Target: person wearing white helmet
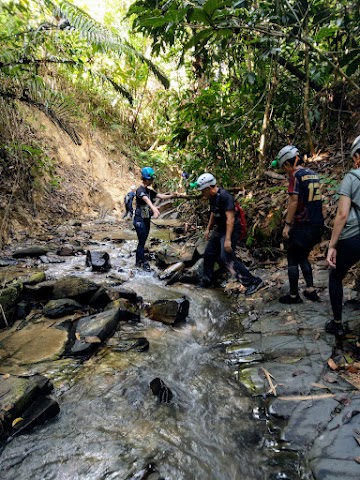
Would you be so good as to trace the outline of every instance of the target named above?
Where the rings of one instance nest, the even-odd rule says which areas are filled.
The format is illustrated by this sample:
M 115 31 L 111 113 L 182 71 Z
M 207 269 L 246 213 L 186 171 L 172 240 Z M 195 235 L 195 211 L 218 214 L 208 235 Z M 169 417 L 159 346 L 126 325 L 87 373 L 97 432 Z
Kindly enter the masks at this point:
M 289 199 L 283 232 L 283 236 L 287 241 L 288 274 L 290 289 L 289 293 L 279 298 L 279 302 L 287 304 L 294 304 L 302 302 L 298 289 L 299 275 L 299 267 L 301 268 L 306 284 L 306 288 L 303 293 L 305 297 L 312 301 L 318 301 L 319 297 L 313 286 L 313 279 L 312 268 L 308 256 L 315 245 L 320 242 L 324 229 L 320 184 L 319 176 L 313 171 L 302 166 L 299 150 L 293 145 L 287 145 L 280 150 L 276 159 L 272 165 L 282 168 L 289 176 L 289 185 L 288 189 Z
M 213 276 L 214 266 L 216 261 L 225 266 L 231 274 L 235 274 L 237 278 L 243 285 L 247 287 L 245 294 L 250 295 L 263 286 L 263 282 L 261 278 L 253 276 L 247 269 L 243 263 L 236 257 L 235 252 L 236 245 L 240 235 L 240 224 L 239 219 L 235 211 L 235 204 L 233 196 L 226 190 L 217 186 L 215 177 L 209 173 L 205 173 L 200 175 L 196 182 L 197 189 L 201 191 L 202 195 L 209 200 L 210 208 L 210 218 L 205 233 L 205 239 L 209 241 L 206 246 L 204 254 L 203 277 L 198 287 L 208 288 L 213 286 Z
M 132 185 L 127 193 L 124 198 L 125 211 L 123 215 L 123 219 L 129 216 L 130 220 L 133 216 L 133 200 L 135 196 L 136 186 Z
M 333 315 L 333 319 L 327 322 L 325 326 L 326 332 L 339 336 L 345 335 L 348 331 L 347 323 L 342 324 L 343 280 L 346 274 L 352 266 L 360 260 L 360 135 L 355 138 L 350 149 L 350 154 L 355 168 L 346 174 L 338 190 L 339 200 L 336 216 L 334 220 L 333 228 L 327 255 L 327 261 L 331 269 L 329 277 L 329 292 Z M 360 336 L 357 345 L 360 348 Z

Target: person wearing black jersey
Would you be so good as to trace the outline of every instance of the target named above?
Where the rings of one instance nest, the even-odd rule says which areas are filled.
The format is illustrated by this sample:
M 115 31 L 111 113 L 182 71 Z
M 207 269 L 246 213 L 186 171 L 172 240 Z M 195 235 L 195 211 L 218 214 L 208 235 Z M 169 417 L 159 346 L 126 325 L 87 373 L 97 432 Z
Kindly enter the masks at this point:
M 160 213 L 158 209 L 153 203 L 155 198 L 166 199 L 175 197 L 179 194 L 161 194 L 149 188 L 151 185 L 155 177 L 155 171 L 150 167 L 144 167 L 141 171 L 142 185 L 137 188 L 136 193 L 136 205 L 133 223 L 138 237 L 138 243 L 136 251 L 136 266 L 141 267 L 146 271 L 150 271 L 150 267 L 148 262 L 145 257 L 145 244 L 149 234 L 151 217 L 155 219 L 159 217 Z
M 302 301 L 298 291 L 299 271 L 300 265 L 306 284 L 306 288 L 303 293 L 306 298 L 313 301 L 319 301 L 319 297 L 313 285 L 312 267 L 308 259 L 309 254 L 315 245 L 320 242 L 324 229 L 320 184 L 319 176 L 311 170 L 303 166 L 298 149 L 291 144 L 281 149 L 276 160 L 276 165 L 289 174 L 289 185 L 288 190 L 289 198 L 285 221 L 285 226 L 283 230 L 283 238 L 287 240 L 288 275 L 290 287 L 290 291 L 287 295 L 280 297 L 279 301 L 286 304 L 301 303 Z
M 215 263 L 217 260 L 228 269 L 231 274 L 235 274 L 237 278 L 243 285 L 247 287 L 245 294 L 250 295 L 263 286 L 263 282 L 261 278 L 255 277 L 249 272 L 245 266 L 235 255 L 235 247 L 240 235 L 240 223 L 235 211 L 235 204 L 233 196 L 226 190 L 216 185 L 216 180 L 212 174 L 208 173 L 204 173 L 197 179 L 196 184 L 197 188 L 201 191 L 202 195 L 209 200 L 210 208 L 210 218 L 205 233 L 205 238 L 208 242 L 204 254 L 203 278 L 199 285 L 200 287 L 207 288 L 213 286 L 213 272 Z

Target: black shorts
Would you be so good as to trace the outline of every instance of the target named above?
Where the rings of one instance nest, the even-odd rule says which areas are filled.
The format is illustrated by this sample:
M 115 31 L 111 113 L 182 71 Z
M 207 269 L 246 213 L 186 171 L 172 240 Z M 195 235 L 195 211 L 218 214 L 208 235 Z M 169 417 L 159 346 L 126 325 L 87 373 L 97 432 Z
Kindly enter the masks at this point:
M 321 242 L 321 239 L 324 232 L 324 225 L 316 225 L 296 226 L 291 228 L 289 234 L 288 249 L 293 248 L 304 250 L 306 250 L 310 252 L 315 245 Z

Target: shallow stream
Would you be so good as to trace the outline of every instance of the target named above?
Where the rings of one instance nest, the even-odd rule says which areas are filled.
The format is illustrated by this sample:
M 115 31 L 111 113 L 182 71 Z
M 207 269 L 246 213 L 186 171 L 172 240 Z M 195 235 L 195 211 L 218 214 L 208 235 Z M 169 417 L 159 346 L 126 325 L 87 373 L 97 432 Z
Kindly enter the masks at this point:
M 176 298 L 186 295 L 190 302 L 190 311 L 187 323 L 179 327 L 171 327 L 143 318 L 140 324 L 123 325 L 117 334 L 122 338 L 138 336 L 146 337 L 151 345 L 147 352 L 117 352 L 105 346 L 83 364 L 71 358 L 39 366 L 37 370 L 52 379 L 55 386 L 54 395 L 60 404 L 61 412 L 55 419 L 10 442 L 1 454 L 0 475 L 1 480 L 76 480 L 142 479 L 141 472 L 148 463 L 154 463 L 158 472 L 165 480 L 236 480 L 293 479 L 308 478 L 295 457 L 281 452 L 267 420 L 262 413 L 261 400 L 252 398 L 238 381 L 237 368 L 226 348 L 233 343 L 241 344 L 241 313 L 237 312 L 235 303 L 219 289 L 199 290 L 187 285 L 166 286 L 153 271 L 149 274 L 134 269 L 135 240 L 128 240 L 120 245 L 110 242 L 95 242 L 89 249 L 108 251 L 113 269 L 107 274 L 94 274 L 85 267 L 84 256 L 70 257 L 64 263 L 48 265 L 47 280 L 70 274 L 81 275 L 91 278 L 98 283 L 111 283 L 117 274 L 129 279 L 122 285 L 132 289 L 147 302 L 157 299 Z M 170 404 L 158 404 L 149 387 L 150 380 L 159 376 L 175 395 Z

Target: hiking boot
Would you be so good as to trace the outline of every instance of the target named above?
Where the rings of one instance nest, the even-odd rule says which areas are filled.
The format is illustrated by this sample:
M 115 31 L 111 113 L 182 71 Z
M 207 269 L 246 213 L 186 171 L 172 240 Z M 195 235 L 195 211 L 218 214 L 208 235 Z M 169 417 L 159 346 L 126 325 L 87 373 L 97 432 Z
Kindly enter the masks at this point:
M 142 267 L 144 271 L 149 272 L 151 271 L 151 269 L 150 265 L 146 262 L 145 261 Z
M 349 334 L 350 330 L 346 322 L 345 324 L 344 324 L 340 322 L 336 322 L 333 320 L 329 320 L 325 325 L 325 331 L 336 336 L 345 336 L 348 332 Z
M 258 277 L 256 277 L 252 283 L 248 286 L 245 292 L 245 295 L 248 296 L 252 295 L 254 293 L 265 285 L 262 279 Z
M 307 299 L 308 299 L 314 302 L 319 302 L 320 300 L 320 298 L 315 290 L 309 292 L 305 290 L 304 289 L 303 294 Z
M 279 302 L 285 304 L 298 304 L 303 302 L 303 301 L 299 295 L 293 296 L 289 294 L 286 295 L 279 298 Z

